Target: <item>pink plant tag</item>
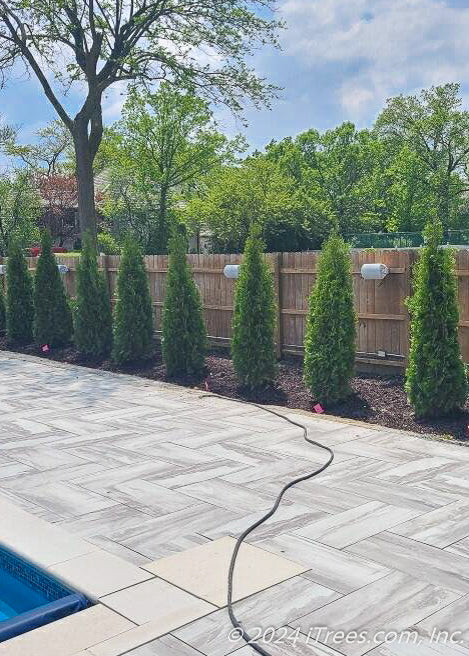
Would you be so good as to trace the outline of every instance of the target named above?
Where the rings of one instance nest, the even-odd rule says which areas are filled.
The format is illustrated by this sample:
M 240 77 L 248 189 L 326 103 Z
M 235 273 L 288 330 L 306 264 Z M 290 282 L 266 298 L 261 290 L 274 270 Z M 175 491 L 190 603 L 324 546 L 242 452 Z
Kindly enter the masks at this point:
M 319 404 L 314 405 L 313 408 L 315 412 L 319 414 L 324 413 L 324 410 L 321 404 L 317 403 Z
M 207 392 L 211 390 L 210 389 L 208 379 L 206 379 L 205 382 L 205 388 Z
M 42 346 L 42 352 L 46 353 L 49 352 L 50 349 L 48 345 L 46 344 Z

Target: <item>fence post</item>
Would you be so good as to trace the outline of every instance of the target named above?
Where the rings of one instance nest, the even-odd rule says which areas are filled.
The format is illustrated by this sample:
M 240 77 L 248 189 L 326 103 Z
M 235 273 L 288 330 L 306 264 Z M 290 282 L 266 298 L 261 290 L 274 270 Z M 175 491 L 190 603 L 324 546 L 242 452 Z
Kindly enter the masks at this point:
M 112 304 L 112 293 L 110 280 L 109 265 L 109 255 L 105 254 L 101 255 L 100 256 L 102 270 L 107 284 L 109 298 Z
M 418 254 L 414 251 L 408 250 L 404 252 L 406 257 L 405 266 L 404 288 L 405 290 L 403 299 L 405 316 L 405 333 L 406 337 L 405 350 L 405 368 L 407 368 L 409 364 L 410 346 L 410 331 L 411 319 L 409 311 L 405 302 L 406 299 L 411 297 L 413 293 L 413 280 L 414 266 L 418 258 Z
M 272 257 L 274 280 L 274 286 L 276 301 L 276 325 L 275 332 L 276 354 L 278 359 L 282 359 L 283 349 L 282 318 L 282 313 L 281 282 L 280 280 L 283 257 L 281 252 L 279 253 L 273 253 Z

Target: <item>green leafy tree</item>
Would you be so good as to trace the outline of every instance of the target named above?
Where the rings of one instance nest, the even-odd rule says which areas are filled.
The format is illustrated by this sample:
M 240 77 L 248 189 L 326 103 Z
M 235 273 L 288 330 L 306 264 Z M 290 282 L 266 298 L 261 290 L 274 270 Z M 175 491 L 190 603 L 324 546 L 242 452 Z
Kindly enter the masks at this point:
M 176 86 L 190 85 L 213 102 L 222 102 L 240 113 L 244 97 L 258 105 L 267 103 L 276 91 L 246 65 L 246 59 L 261 46 L 268 44 L 276 45 L 279 23 L 272 18 L 276 0 L 202 0 L 195 2 L 169 2 L 161 0 L 119 0 L 111 1 L 81 0 L 0 0 L 0 74 L 4 77 L 21 65 L 36 78 L 44 94 L 72 136 L 75 154 L 78 189 L 78 212 L 82 235 L 88 231 L 94 240 L 96 233 L 96 220 L 93 165 L 103 134 L 102 103 L 111 87 L 127 82 L 150 84 L 166 79 Z M 211 54 L 201 62 L 200 52 Z M 77 92 L 72 94 L 63 93 L 71 87 Z M 78 112 L 72 114 L 77 104 Z
M 321 242 L 336 225 L 341 234 L 359 231 L 380 229 L 385 223 L 386 210 L 382 198 L 387 183 L 385 173 L 387 158 L 383 143 L 369 130 L 357 130 L 354 124 L 346 122 L 335 128 L 322 133 L 314 129 L 303 132 L 294 139 L 288 138 L 277 143 L 273 141 L 267 148 L 267 156 L 295 179 L 297 188 L 308 201 L 308 212 L 304 214 L 304 221 L 314 235 L 319 235 Z
M 270 384 L 275 380 L 277 373 L 275 346 L 275 299 L 272 273 L 263 253 L 263 243 L 260 237 L 260 228 L 254 224 L 247 240 L 239 277 L 236 286 L 235 301 L 232 331 L 231 351 L 234 369 L 241 383 L 249 388 L 253 389 Z
M 46 175 L 54 175 L 62 172 L 62 162 L 67 152 L 74 148 L 70 133 L 61 120 L 54 120 L 36 132 L 36 143 L 32 144 L 22 144 L 18 143 L 18 132 L 16 131 L 12 134 L 4 147 L 5 154 L 11 157 L 18 158 L 32 171 L 40 171 Z
M 214 250 L 218 252 L 242 252 L 252 223 L 258 224 L 268 251 L 285 251 L 306 248 L 310 245 L 308 231 L 304 229 L 302 218 L 307 210 L 303 203 L 304 199 L 296 192 L 294 180 L 280 169 L 279 165 L 263 156 L 257 156 L 246 159 L 241 166 L 224 167 L 215 172 L 206 190 L 187 204 L 184 214 L 189 225 L 199 223 L 210 232 Z
M 315 400 L 325 404 L 334 404 L 346 398 L 350 393 L 350 382 L 353 375 L 355 354 L 356 322 L 351 270 L 351 261 L 349 249 L 341 237 L 334 234 L 326 241 L 319 259 L 317 279 L 310 297 L 305 340 L 304 379 Z
M 419 156 L 408 145 L 404 145 L 390 164 L 386 172 L 390 183 L 386 200 L 389 211 L 389 216 L 386 227 L 389 232 L 403 231 L 407 232 L 422 231 L 430 213 L 434 213 L 435 203 L 431 196 L 432 191 L 428 174 Z
M 35 311 L 34 322 L 34 337 L 36 342 L 41 345 L 47 344 L 52 347 L 61 346 L 70 342 L 73 332 L 71 312 L 57 265 L 56 259 L 52 251 L 52 241 L 50 233 L 46 230 L 41 235 L 41 254 L 37 264 L 34 281 L 34 307 Z
M 179 230 L 175 229 L 170 242 L 170 251 L 163 312 L 163 356 L 168 376 L 202 375 L 204 368 L 204 359 L 206 343 L 206 333 L 203 318 L 200 297 L 187 262 L 186 252 L 187 248 L 185 235 Z
M 152 354 L 153 346 L 153 310 L 147 274 L 143 257 L 138 245 L 133 237 L 128 236 L 125 242 L 120 262 L 117 287 L 117 302 L 114 314 L 114 330 L 113 357 L 116 362 L 121 364 L 136 360 L 147 358 Z
M 446 84 L 421 91 L 421 95 L 401 96 L 391 98 L 376 121 L 375 132 L 385 141 L 388 151 L 397 153 L 406 145 L 420 162 L 420 185 L 427 183 L 427 208 L 439 217 L 444 228 L 459 227 L 461 212 L 469 186 L 469 111 L 461 109 L 460 84 Z
M 240 137 L 230 141 L 218 131 L 208 102 L 188 91 L 184 92 L 174 89 L 169 83 L 162 83 L 156 93 L 131 91 L 123 108 L 122 119 L 107 132 L 100 155 L 100 159 L 111 181 L 107 196 L 110 217 L 115 219 L 116 210 L 130 210 L 134 229 L 138 226 L 145 232 L 146 252 L 157 253 L 166 253 L 171 223 L 181 197 L 190 195 L 213 169 L 233 159 L 235 153 L 244 146 Z M 130 204 L 125 203 L 129 193 L 132 199 Z M 143 224 L 139 219 L 139 213 L 143 219 Z
M 41 210 L 41 201 L 31 176 L 27 171 L 20 170 L 0 175 L 0 254 L 6 255 L 11 240 L 18 240 L 21 246 L 25 248 L 35 243 L 39 237 L 38 223 Z
M 458 337 L 459 311 L 458 313 L 456 283 L 454 272 L 454 258 L 449 250 L 440 247 L 442 232 L 442 224 L 438 221 L 427 226 L 425 232 L 426 244 L 422 251 L 415 270 L 414 294 L 409 301 L 409 308 L 411 316 L 411 345 L 406 380 L 406 388 L 409 400 L 417 417 L 429 417 L 449 414 L 462 407 L 466 401 L 468 389 L 464 366 L 461 358 Z
M 119 244 L 115 238 L 111 233 L 106 231 L 98 232 L 97 239 L 97 247 L 100 253 L 107 255 L 119 255 L 121 252 L 121 248 Z
M 33 323 L 34 319 L 33 288 L 32 279 L 28 270 L 28 265 L 18 241 L 12 240 L 8 250 L 7 269 L 6 326 L 7 342 L 14 345 L 25 345 L 33 342 Z
M 84 245 L 77 268 L 77 292 L 75 308 L 74 337 L 77 348 L 83 355 L 96 358 L 108 356 L 112 347 L 112 315 L 106 280 L 98 268 L 96 249 L 90 235 L 86 233 Z

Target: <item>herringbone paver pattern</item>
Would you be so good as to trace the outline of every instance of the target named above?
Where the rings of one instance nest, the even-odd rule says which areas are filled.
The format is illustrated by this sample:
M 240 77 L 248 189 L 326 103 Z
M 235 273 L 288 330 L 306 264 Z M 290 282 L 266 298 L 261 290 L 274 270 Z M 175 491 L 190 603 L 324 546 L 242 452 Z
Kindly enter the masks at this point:
M 299 430 L 257 408 L 208 397 L 194 391 L 136 379 L 2 354 L 0 358 L 0 495 L 15 504 L 139 566 L 225 536 L 236 536 L 272 503 L 282 483 L 323 461 L 321 450 L 305 445 Z M 308 570 L 237 603 L 238 613 L 252 629 L 272 627 L 277 639 L 269 648 L 274 656 L 296 655 L 397 656 L 469 656 L 469 448 L 422 439 L 401 433 L 305 416 L 312 436 L 334 448 L 337 460 L 322 476 L 291 491 L 275 518 L 248 539 L 252 544 L 297 562 Z M 227 636 L 230 628 L 224 608 L 128 653 L 137 656 L 224 656 L 231 653 L 247 656 L 255 652 Z M 420 644 L 383 643 L 387 631 L 417 630 Z M 366 631 L 366 639 L 346 641 L 320 631 L 320 627 L 347 633 Z M 455 633 L 453 640 L 435 639 L 434 630 Z M 82 656 L 102 653 L 91 648 Z

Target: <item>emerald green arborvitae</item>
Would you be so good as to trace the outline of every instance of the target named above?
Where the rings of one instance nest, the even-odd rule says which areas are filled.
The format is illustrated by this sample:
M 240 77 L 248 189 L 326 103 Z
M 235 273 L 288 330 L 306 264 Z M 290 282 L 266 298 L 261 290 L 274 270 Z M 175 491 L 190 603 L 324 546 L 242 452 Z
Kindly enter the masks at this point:
M 73 331 L 71 311 L 67 299 L 58 268 L 56 259 L 52 251 L 52 240 L 49 231 L 43 231 L 41 238 L 41 254 L 38 261 L 34 281 L 34 307 L 35 311 L 34 326 L 34 336 L 36 343 L 53 347 L 65 345 L 71 341 Z
M 264 247 L 258 227 L 254 225 L 246 242 L 244 254 L 236 287 L 232 334 L 231 351 L 234 369 L 241 384 L 253 389 L 273 383 L 277 375 L 277 368 L 275 346 L 275 298 L 272 272 L 264 256 Z
M 5 331 L 6 325 L 6 317 L 5 298 L 2 279 L 0 277 L 0 332 L 1 332 Z
M 449 414 L 465 405 L 468 390 L 464 366 L 461 358 L 458 337 L 459 316 L 453 254 L 447 249 L 441 248 L 442 230 L 441 223 L 435 222 L 426 227 L 424 233 L 426 244 L 416 265 L 414 277 L 414 293 L 408 304 L 411 317 L 411 345 L 406 378 L 406 389 L 409 401 L 413 407 L 417 417 L 431 417 Z
M 77 348 L 84 355 L 90 357 L 105 357 L 110 353 L 112 346 L 112 314 L 106 280 L 98 268 L 96 250 L 90 235 L 86 235 L 83 249 L 77 269 L 77 292 L 75 316 L 75 333 L 74 337 Z
M 204 359 L 206 343 L 206 335 L 199 293 L 188 266 L 186 255 L 186 237 L 176 229 L 170 240 L 170 251 L 163 314 L 163 356 L 168 376 L 202 375 L 205 365 Z
M 319 261 L 317 279 L 309 299 L 309 309 L 306 325 L 304 367 L 304 379 L 315 401 L 325 404 L 334 404 L 346 398 L 350 393 L 350 382 L 353 375 L 355 355 L 356 323 L 351 267 L 350 250 L 341 237 L 333 234 L 324 245 Z
M 7 270 L 6 319 L 6 325 L 7 343 L 14 345 L 24 345 L 33 342 L 33 325 L 34 315 L 32 279 L 28 271 L 28 265 L 18 242 L 13 241 L 8 249 Z
M 152 353 L 153 347 L 153 312 L 148 279 L 143 257 L 136 240 L 129 236 L 125 241 L 120 263 L 117 287 L 118 298 L 114 314 L 114 330 L 113 359 L 120 364 L 149 357 Z

